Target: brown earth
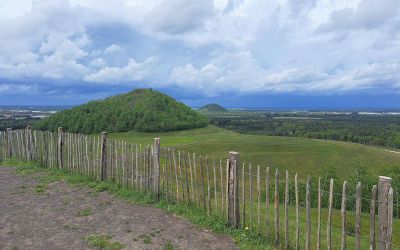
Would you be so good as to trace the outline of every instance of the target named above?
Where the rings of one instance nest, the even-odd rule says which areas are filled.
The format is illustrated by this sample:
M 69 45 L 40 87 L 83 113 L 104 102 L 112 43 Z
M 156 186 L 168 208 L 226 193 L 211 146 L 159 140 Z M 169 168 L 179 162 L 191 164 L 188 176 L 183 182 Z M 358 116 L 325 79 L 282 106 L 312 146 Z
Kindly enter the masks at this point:
M 69 186 L 64 182 L 51 183 L 44 194 L 37 194 L 32 190 L 39 182 L 31 176 L 15 176 L 15 168 L 3 167 L 0 170 L 0 249 L 94 249 L 83 239 L 90 234 L 100 235 L 105 234 L 113 236 L 111 241 L 123 243 L 126 249 L 236 249 L 232 239 L 199 228 L 181 218 L 152 207 L 135 205 L 114 197 L 106 192 L 95 193 L 87 188 Z

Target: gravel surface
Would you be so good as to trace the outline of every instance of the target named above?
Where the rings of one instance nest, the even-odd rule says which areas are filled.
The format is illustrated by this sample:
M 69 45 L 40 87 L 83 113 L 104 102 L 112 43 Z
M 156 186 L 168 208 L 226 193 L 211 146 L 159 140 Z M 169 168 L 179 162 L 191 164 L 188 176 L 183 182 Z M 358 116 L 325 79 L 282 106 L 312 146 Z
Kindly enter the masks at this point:
M 15 176 L 15 168 L 9 167 L 0 167 L 0 249 L 95 249 L 86 242 L 84 238 L 89 235 L 107 235 L 112 236 L 110 242 L 123 243 L 126 249 L 236 249 L 232 239 L 201 229 L 181 218 L 152 207 L 135 205 L 114 197 L 106 192 L 95 193 L 87 188 L 69 186 L 64 182 L 51 183 L 43 194 L 37 194 L 33 191 L 38 182 L 34 176 Z

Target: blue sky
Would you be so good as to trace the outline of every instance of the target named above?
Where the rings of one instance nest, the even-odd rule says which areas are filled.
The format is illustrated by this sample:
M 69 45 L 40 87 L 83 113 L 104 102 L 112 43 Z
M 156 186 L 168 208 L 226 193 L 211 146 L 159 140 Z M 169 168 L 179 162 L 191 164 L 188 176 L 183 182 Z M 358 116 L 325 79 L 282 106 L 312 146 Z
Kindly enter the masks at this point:
M 400 108 L 400 1 L 396 0 L 159 0 L 1 0 L 0 5 L 0 105 L 66 105 L 77 104 L 142 87 L 149 87 L 163 91 L 192 106 L 198 106 L 210 102 L 217 102 L 229 107 L 263 107 Z

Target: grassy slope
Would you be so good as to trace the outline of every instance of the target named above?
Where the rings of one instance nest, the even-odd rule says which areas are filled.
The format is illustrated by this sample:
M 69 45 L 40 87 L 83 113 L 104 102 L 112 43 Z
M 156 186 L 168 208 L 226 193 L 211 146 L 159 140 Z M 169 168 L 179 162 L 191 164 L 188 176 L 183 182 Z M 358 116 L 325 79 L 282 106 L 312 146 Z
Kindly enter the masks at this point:
M 353 169 L 358 165 L 366 169 L 368 173 L 377 175 L 382 174 L 383 169 L 400 164 L 400 154 L 392 152 L 388 152 L 381 148 L 343 142 L 318 140 L 302 138 L 278 137 L 239 134 L 220 128 L 209 126 L 210 127 L 176 132 L 156 133 L 141 133 L 137 132 L 111 133 L 109 138 L 121 139 L 127 142 L 145 144 L 151 144 L 154 137 L 161 137 L 162 147 L 170 146 L 190 152 L 217 157 L 226 157 L 229 151 L 237 151 L 240 153 L 241 161 L 250 162 L 264 166 L 268 165 L 283 170 L 287 169 L 291 173 L 298 172 L 301 178 L 310 173 L 313 176 L 321 176 L 330 168 L 335 168 L 339 178 L 343 178 L 349 174 L 349 170 Z

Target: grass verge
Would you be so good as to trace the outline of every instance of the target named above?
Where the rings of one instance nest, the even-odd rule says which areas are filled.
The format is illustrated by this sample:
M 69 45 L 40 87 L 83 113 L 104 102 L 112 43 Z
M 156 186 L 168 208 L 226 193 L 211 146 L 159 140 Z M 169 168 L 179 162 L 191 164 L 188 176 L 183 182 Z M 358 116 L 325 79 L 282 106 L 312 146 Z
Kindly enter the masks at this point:
M 233 229 L 229 227 L 223 218 L 216 216 L 209 216 L 205 214 L 203 210 L 194 207 L 188 204 L 177 204 L 163 200 L 157 201 L 154 195 L 138 192 L 134 190 L 123 187 L 115 183 L 107 182 L 102 182 L 93 180 L 89 177 L 78 174 L 68 172 L 54 168 L 44 168 L 35 162 L 23 162 L 15 160 L 8 160 L 0 164 L 0 166 L 17 166 L 16 171 L 17 175 L 29 175 L 37 173 L 42 174 L 35 176 L 39 181 L 39 185 L 45 187 L 51 182 L 62 181 L 74 186 L 79 186 L 91 188 L 95 192 L 108 191 L 116 197 L 136 204 L 153 206 L 183 217 L 201 228 L 212 230 L 213 232 L 229 236 L 233 238 L 237 246 L 243 249 L 275 249 L 267 238 L 254 231 L 245 229 Z M 90 244 L 105 244 L 111 240 L 106 237 L 95 237 L 96 235 L 90 235 L 84 238 Z M 105 248 L 108 249 L 120 249 L 118 248 Z

